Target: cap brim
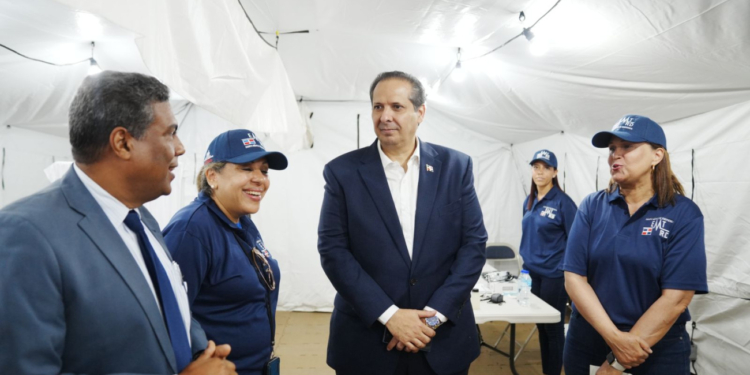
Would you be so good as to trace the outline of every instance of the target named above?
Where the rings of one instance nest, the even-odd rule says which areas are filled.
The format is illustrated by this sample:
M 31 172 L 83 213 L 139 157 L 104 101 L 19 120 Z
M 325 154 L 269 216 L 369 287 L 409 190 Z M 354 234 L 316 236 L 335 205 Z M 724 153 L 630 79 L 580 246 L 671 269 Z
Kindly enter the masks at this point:
M 623 140 L 630 142 L 646 142 L 645 138 L 635 136 L 631 133 L 627 132 L 609 131 L 602 131 L 594 135 L 592 139 L 592 145 L 598 148 L 607 148 L 609 145 L 612 136 L 615 136 Z
M 533 165 L 535 162 L 540 161 L 551 167 L 556 168 L 558 168 L 557 167 L 548 161 L 544 159 L 539 158 L 535 159 L 534 159 L 528 164 Z
M 256 152 L 244 155 L 231 159 L 225 161 L 236 164 L 241 164 L 251 162 L 257 160 L 261 158 L 265 158 L 267 162 L 270 169 L 279 170 L 283 170 L 287 168 L 288 164 L 288 160 L 282 153 L 274 151 L 267 152 L 268 151 Z

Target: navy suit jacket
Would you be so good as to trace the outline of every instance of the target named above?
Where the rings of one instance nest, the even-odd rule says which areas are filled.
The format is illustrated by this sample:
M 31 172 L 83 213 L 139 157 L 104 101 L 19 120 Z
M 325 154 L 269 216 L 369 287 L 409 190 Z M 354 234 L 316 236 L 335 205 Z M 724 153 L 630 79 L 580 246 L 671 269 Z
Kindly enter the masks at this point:
M 166 327 L 156 301 L 143 274 L 122 239 L 101 208 L 71 168 L 63 178 L 44 190 L 0 210 L 0 371 L 4 374 L 108 374 L 112 373 L 173 374 L 177 372 L 174 354 Z M 157 222 L 145 208 L 140 208 L 143 223 L 166 250 Z M 206 347 L 205 333 L 193 319 L 191 338 L 194 353 Z
M 326 184 L 318 232 L 318 247 L 324 271 L 337 291 L 331 322 L 327 361 L 337 372 L 386 375 L 395 371 L 399 355 L 397 350 L 387 352 L 383 337 L 385 328 L 377 319 L 393 303 L 400 308 L 422 309 L 430 305 L 450 320 L 438 329 L 426 358 L 433 370 L 439 374 L 453 373 L 466 369 L 479 354 L 479 343 L 473 312 L 469 303 L 470 293 L 478 279 L 485 261 L 484 253 L 487 236 L 473 182 L 472 161 L 467 155 L 441 146 L 420 142 L 420 163 L 413 254 L 410 260 L 399 220 L 375 141 L 371 146 L 342 155 L 326 165 L 324 172 Z

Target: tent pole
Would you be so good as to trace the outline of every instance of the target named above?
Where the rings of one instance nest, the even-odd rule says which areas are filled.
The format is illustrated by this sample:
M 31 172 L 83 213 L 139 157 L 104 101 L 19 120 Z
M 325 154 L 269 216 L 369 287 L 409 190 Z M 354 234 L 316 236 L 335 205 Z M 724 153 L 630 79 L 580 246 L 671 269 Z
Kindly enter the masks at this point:
M 695 149 L 692 149 L 691 152 L 691 199 L 692 201 L 694 197 L 695 185 L 695 178 L 694 174 L 695 168 L 694 164 L 695 158 Z
M 360 147 L 360 114 L 357 114 L 357 149 L 361 148 Z

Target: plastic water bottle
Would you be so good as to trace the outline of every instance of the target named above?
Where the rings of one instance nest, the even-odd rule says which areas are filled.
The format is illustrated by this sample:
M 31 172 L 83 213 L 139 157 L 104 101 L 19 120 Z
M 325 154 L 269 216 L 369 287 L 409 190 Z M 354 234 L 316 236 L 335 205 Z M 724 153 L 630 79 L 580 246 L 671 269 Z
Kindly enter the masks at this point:
M 528 270 L 523 269 L 518 279 L 519 291 L 518 297 L 517 297 L 519 305 L 525 307 L 529 306 L 529 301 L 531 290 L 532 280 L 529 274 Z

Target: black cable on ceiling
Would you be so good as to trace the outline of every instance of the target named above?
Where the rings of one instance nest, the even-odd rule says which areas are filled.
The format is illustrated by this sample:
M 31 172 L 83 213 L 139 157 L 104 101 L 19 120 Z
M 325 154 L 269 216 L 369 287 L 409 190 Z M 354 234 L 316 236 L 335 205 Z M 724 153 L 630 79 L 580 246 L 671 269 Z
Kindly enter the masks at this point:
M 468 61 L 480 58 L 488 55 L 502 48 L 514 40 L 524 35 L 523 31 L 517 35 L 516 35 L 497 47 L 481 55 L 465 59 L 464 61 Z M 558 1 L 530 26 L 524 29 L 530 30 L 534 27 L 554 9 L 562 0 L 556 0 Z
M 263 37 L 260 32 L 256 27 L 247 12 L 243 5 L 241 0 L 237 0 L 244 13 L 246 17 L 252 26 L 255 31 L 258 35 L 258 37 L 262 39 L 266 44 L 272 48 L 277 49 L 277 47 L 276 47 L 270 43 L 264 38 Z
M 530 30 L 534 27 L 554 9 L 562 0 L 557 0 L 555 4 L 549 9 L 530 26 L 497 47 L 483 54 L 469 58 L 458 60 L 461 61 L 469 61 L 484 57 L 504 47 L 516 39 L 523 35 L 526 30 Z M 456 66 L 454 65 L 447 74 L 439 79 L 438 85 L 442 85 L 442 84 L 451 74 L 455 70 Z
M 60 64 L 47 61 L 31 57 L 21 53 L 3 44 L 0 44 L 0 47 L 7 49 L 7 50 L 16 54 L 22 57 L 30 60 L 35 61 L 54 66 L 69 66 L 91 61 L 91 58 L 86 58 L 86 59 L 70 63 L 66 63 Z

